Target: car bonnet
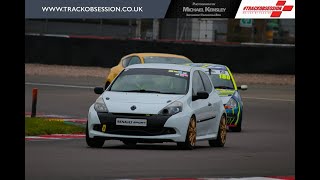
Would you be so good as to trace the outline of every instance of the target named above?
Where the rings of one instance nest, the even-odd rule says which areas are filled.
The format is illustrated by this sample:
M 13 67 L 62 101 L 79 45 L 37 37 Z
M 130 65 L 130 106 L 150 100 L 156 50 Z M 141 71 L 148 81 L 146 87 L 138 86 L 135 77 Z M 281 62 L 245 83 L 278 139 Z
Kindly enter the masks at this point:
M 156 114 L 167 105 L 181 98 L 186 95 L 172 95 L 166 94 L 148 93 L 144 93 L 122 92 L 115 92 L 107 91 L 102 95 L 105 103 L 109 111 L 109 112 L 126 113 L 137 113 Z M 131 109 L 132 106 L 135 106 L 134 110 Z
M 222 100 L 223 104 L 226 104 L 228 102 L 235 92 L 235 90 L 220 89 L 216 89 L 218 93 Z

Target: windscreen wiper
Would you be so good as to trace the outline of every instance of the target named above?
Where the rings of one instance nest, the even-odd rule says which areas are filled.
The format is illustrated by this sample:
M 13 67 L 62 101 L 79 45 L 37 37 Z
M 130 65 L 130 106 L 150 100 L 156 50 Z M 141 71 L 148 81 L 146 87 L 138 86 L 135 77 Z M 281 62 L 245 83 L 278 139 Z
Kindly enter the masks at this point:
M 220 89 L 233 89 L 233 88 L 226 86 L 214 86 L 217 90 L 217 88 Z
M 162 94 L 183 94 L 181 93 L 169 92 L 159 92 Z
M 148 90 L 142 89 L 138 89 L 140 90 L 135 90 L 121 91 L 124 92 L 135 92 L 148 93 L 162 93 L 159 91 Z

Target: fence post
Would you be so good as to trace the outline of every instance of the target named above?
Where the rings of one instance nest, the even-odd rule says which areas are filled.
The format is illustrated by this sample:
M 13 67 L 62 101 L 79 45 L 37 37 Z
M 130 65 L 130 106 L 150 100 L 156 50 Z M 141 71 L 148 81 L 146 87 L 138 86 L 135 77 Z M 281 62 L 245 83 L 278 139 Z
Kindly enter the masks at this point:
M 32 110 L 31 117 L 36 117 L 36 111 L 37 99 L 38 89 L 37 88 L 33 88 L 32 91 Z

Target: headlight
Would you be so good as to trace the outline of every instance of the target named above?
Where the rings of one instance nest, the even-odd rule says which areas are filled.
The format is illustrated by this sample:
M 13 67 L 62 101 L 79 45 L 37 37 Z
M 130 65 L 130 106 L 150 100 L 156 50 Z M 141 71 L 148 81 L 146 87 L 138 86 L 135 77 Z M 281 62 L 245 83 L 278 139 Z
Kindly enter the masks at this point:
M 229 98 L 231 99 L 226 103 L 225 107 L 227 108 L 225 109 L 230 109 L 231 108 L 232 109 L 237 107 L 237 103 L 236 100 L 232 99 L 234 98 Z
M 174 102 L 168 105 L 159 112 L 160 115 L 173 115 L 182 111 L 182 106 L 183 104 L 181 102 L 177 101 Z
M 102 96 L 100 96 L 96 101 L 94 105 L 94 109 L 98 112 L 108 112 L 108 110 L 103 100 Z

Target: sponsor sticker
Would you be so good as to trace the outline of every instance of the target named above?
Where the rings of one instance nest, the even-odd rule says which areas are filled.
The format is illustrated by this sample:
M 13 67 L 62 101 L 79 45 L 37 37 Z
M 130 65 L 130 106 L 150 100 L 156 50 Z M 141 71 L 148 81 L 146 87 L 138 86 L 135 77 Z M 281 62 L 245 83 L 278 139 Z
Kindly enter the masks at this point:
M 121 118 L 117 118 L 116 121 L 116 125 L 127 126 L 141 126 L 146 127 L 147 125 L 147 120 L 145 119 L 135 119 Z
M 184 71 L 172 70 L 168 70 L 168 72 L 175 73 L 175 75 L 183 77 L 188 77 L 188 73 Z
M 219 74 L 219 78 L 221 79 L 230 80 L 230 76 L 227 74 Z
M 105 132 L 106 130 L 106 124 L 103 124 L 102 128 L 102 132 Z

